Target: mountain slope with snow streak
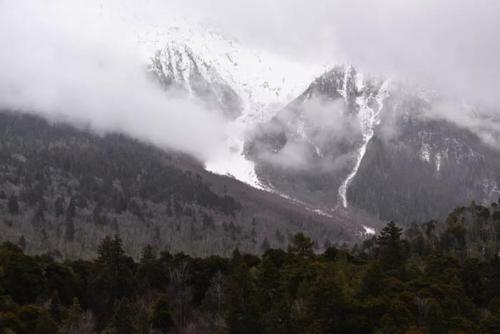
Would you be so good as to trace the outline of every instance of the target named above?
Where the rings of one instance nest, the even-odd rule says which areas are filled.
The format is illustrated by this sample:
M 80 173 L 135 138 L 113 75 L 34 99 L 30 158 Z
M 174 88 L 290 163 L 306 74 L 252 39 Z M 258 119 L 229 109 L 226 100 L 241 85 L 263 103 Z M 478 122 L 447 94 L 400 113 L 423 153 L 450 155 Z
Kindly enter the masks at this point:
M 344 207 L 348 206 L 347 191 L 350 183 L 355 176 L 363 158 L 368 143 L 374 135 L 374 130 L 380 121 L 379 117 L 383 106 L 383 101 L 388 93 L 388 85 L 386 81 L 364 76 L 351 66 L 337 66 L 316 79 L 298 98 L 255 132 L 253 139 L 247 145 L 247 154 L 257 162 L 257 172 L 262 181 L 273 188 L 286 193 L 292 189 L 293 197 L 297 197 L 304 201 L 320 202 L 330 208 L 334 208 L 340 203 Z M 282 163 L 289 160 L 292 166 Z M 302 168 L 293 168 L 300 164 Z M 300 157 L 297 162 L 295 155 Z
M 224 152 L 205 161 L 205 168 L 215 173 L 232 176 L 255 187 L 272 191 L 288 198 L 310 204 L 312 208 L 328 212 L 336 208 L 361 208 L 383 219 L 420 220 L 435 217 L 474 198 L 486 201 L 498 195 L 498 153 L 484 145 L 470 129 L 451 120 L 421 117 L 426 110 L 434 108 L 435 99 L 410 87 L 400 88 L 381 79 L 365 77 L 351 66 L 340 66 L 326 72 L 315 64 L 296 63 L 281 56 L 250 48 L 216 30 L 182 20 L 171 20 L 166 24 L 160 21 L 152 22 L 138 14 L 124 20 L 128 38 L 136 45 L 145 65 L 165 87 L 182 91 L 187 97 L 202 100 L 208 108 L 221 113 L 227 121 L 226 144 Z M 103 2 L 102 17 L 116 14 L 105 9 L 107 3 Z
M 207 170 L 220 174 L 229 174 L 246 183 L 262 188 L 254 171 L 253 163 L 242 154 L 247 131 L 252 129 L 257 123 L 263 122 L 273 117 L 275 113 L 302 91 L 320 70 L 320 66 L 309 66 L 289 61 L 268 53 L 251 50 L 213 30 L 188 27 L 171 27 L 161 32 L 145 33 L 141 38 L 142 43 L 162 45 L 156 52 L 152 60 L 151 70 L 165 86 L 180 88 L 190 95 L 211 102 L 209 107 L 224 111 L 224 116 L 228 119 L 227 148 L 225 154 L 206 162 Z
M 434 115 L 441 102 L 439 96 L 425 93 L 408 85 L 383 79 L 365 77 L 350 66 L 339 66 L 317 78 L 304 93 L 269 121 L 258 127 L 252 138 L 246 145 L 246 153 L 256 164 L 256 172 L 262 183 L 284 194 L 327 210 L 346 207 L 364 210 L 383 220 L 395 219 L 400 222 L 423 221 L 443 215 L 458 205 L 464 205 L 475 199 L 488 203 L 497 198 L 500 181 L 500 153 L 487 144 L 476 133 L 452 120 Z
M 351 172 L 346 178 L 339 188 L 339 194 L 342 206 L 345 208 L 348 206 L 347 193 L 348 188 L 358 171 L 366 152 L 368 145 L 375 133 L 376 126 L 380 124 L 380 114 L 383 108 L 384 99 L 387 98 L 389 82 L 385 81 L 375 97 L 378 105 L 372 106 L 367 105 L 366 100 L 362 97 L 357 97 L 355 102 L 359 105 L 358 118 L 359 118 L 362 135 L 362 143 L 358 151 L 356 162 Z M 363 90 L 363 82 L 361 78 L 359 89 L 359 90 Z

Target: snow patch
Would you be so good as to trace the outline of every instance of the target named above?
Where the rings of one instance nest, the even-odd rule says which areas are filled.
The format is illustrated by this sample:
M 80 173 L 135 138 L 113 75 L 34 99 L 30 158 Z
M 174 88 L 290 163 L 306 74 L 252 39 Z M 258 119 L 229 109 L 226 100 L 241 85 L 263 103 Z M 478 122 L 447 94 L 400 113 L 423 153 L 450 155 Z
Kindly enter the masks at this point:
M 276 55 L 262 51 L 248 48 L 233 39 L 229 38 L 214 30 L 199 26 L 178 24 L 177 26 L 162 29 L 151 27 L 138 33 L 140 43 L 150 52 L 150 56 L 159 52 L 161 64 L 170 64 L 176 80 L 185 85 L 188 92 L 192 91 L 189 82 L 191 67 L 196 67 L 206 81 L 215 85 L 222 83 L 227 85 L 241 98 L 242 108 L 240 116 L 228 123 L 227 144 L 224 149 L 225 153 L 206 161 L 206 170 L 223 175 L 229 174 L 242 181 L 258 188 L 263 188 L 256 175 L 253 163 L 245 158 L 243 150 L 246 133 L 258 123 L 268 121 L 290 101 L 304 91 L 313 79 L 320 73 L 323 67 L 315 64 L 297 63 Z
M 442 155 L 439 153 L 437 153 L 435 157 L 436 170 L 439 172 L 441 170 L 442 160 Z
M 380 88 L 378 93 L 375 99 L 377 103 L 376 107 L 370 107 L 365 96 L 360 96 L 356 98 L 356 102 L 359 106 L 359 110 L 357 115 L 360 122 L 362 137 L 362 143 L 357 152 L 355 164 L 352 170 L 348 175 L 339 188 L 338 192 L 342 205 L 344 208 L 348 207 L 347 191 L 350 184 L 356 175 L 363 159 L 366 153 L 367 147 L 374 135 L 375 128 L 380 122 L 380 114 L 383 108 L 383 103 L 388 93 L 389 81 L 385 81 Z M 344 92 L 346 85 L 344 81 Z M 342 95 L 347 99 L 347 96 Z
M 430 162 L 431 160 L 431 148 L 429 144 L 424 144 L 426 143 L 422 144 L 419 155 L 420 155 L 421 160 L 425 161 L 426 162 Z
M 363 225 L 362 226 L 364 230 L 364 235 L 366 235 L 371 236 L 376 235 L 376 230 L 373 228 Z

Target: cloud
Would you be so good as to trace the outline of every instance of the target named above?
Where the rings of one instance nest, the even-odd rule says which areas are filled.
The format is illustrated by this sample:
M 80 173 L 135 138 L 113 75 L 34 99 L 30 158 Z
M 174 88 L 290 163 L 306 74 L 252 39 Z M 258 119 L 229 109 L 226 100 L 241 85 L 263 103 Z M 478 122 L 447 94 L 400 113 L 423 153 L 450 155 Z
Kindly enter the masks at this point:
M 453 123 L 462 128 L 467 129 L 478 136 L 481 141 L 495 150 L 499 150 L 500 140 L 500 118 L 497 114 L 487 111 L 481 111 L 474 107 L 473 106 L 453 101 L 439 101 L 432 106 L 432 109 L 427 112 L 425 116 L 432 119 L 445 120 Z
M 144 60 L 134 48 L 134 29 L 143 24 L 162 26 L 169 25 L 176 17 L 186 17 L 219 27 L 244 42 L 290 58 L 325 63 L 350 62 L 365 71 L 392 77 L 415 79 L 471 101 L 477 100 L 498 107 L 497 81 L 500 76 L 500 46 L 498 42 L 500 2 L 496 0 L 471 1 L 463 0 L 320 0 L 307 2 L 296 0 L 68 0 L 0 0 L 0 107 L 36 112 L 58 119 L 69 119 L 74 123 L 90 125 L 96 132 L 121 131 L 163 147 L 179 149 L 195 155 L 204 160 L 221 153 L 227 124 L 213 112 L 194 102 L 168 95 L 144 76 Z M 324 116 L 321 111 L 309 114 L 318 126 L 308 130 L 314 141 L 321 143 L 338 134 L 338 140 L 346 139 L 335 125 L 343 122 Z M 287 161 L 300 160 L 302 147 L 296 146 L 285 150 Z M 334 128 L 320 131 L 325 124 Z
M 446 92 L 490 104 L 499 105 L 497 82 L 500 75 L 500 43 L 498 43 L 500 2 L 496 0 L 471 1 L 467 0 L 321 0 L 312 1 L 292 0 L 222 0 L 214 1 L 192 0 L 169 0 L 169 5 L 173 11 L 212 22 L 247 42 L 255 44 L 289 56 L 329 63 L 348 62 L 360 67 L 365 71 L 394 77 L 416 79 Z
M 300 171 L 335 172 L 343 169 L 353 163 L 355 153 L 352 149 L 361 143 L 362 136 L 359 121 L 354 114 L 348 112 L 343 100 L 332 101 L 314 97 L 296 105 L 292 105 L 277 115 L 276 121 L 266 125 L 263 129 L 259 129 L 251 135 L 257 140 L 254 149 L 259 159 L 278 167 Z M 285 132 L 286 141 L 283 136 L 284 127 L 297 130 Z M 276 149 L 280 141 L 282 146 Z M 268 138 L 273 138 L 269 143 Z
M 122 27 L 108 20 L 102 20 L 85 10 L 89 9 L 83 2 L 45 1 L 0 1 L 0 80 L 0 108 L 36 113 L 54 120 L 65 120 L 77 125 L 88 126 L 96 132 L 121 132 L 165 148 L 180 150 L 194 155 L 204 161 L 222 147 L 224 140 L 225 124 L 218 114 L 204 108 L 201 104 L 181 98 L 173 92 L 167 93 L 148 78 L 143 61 L 129 43 Z

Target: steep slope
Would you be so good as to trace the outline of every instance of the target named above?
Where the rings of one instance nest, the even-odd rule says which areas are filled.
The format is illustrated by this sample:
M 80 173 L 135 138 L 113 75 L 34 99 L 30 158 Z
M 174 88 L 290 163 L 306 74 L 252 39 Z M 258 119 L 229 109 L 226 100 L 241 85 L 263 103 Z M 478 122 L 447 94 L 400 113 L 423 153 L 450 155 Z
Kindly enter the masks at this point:
M 168 153 L 118 134 L 99 136 L 61 124 L 52 125 L 38 117 L 4 112 L 0 114 L 0 230 L 1 239 L 20 243 L 30 252 L 60 251 L 65 256 L 89 256 L 93 254 L 99 241 L 106 235 L 118 233 L 123 237 L 126 250 L 137 256 L 144 245 L 151 244 L 160 249 L 168 249 L 201 255 L 230 253 L 236 246 L 245 251 L 258 252 L 268 245 L 284 247 L 290 235 L 298 231 L 304 231 L 317 241 L 319 248 L 325 243 L 350 242 L 362 237 L 362 220 L 353 221 L 346 215 L 328 216 L 317 214 L 310 208 L 267 192 L 260 191 L 233 179 L 206 172 L 201 164 L 181 154 L 173 152 Z
M 153 56 L 149 68 L 151 72 L 168 90 L 173 88 L 185 93 L 188 97 L 202 100 L 213 112 L 221 112 L 228 120 L 227 154 L 206 162 L 206 169 L 223 175 L 229 174 L 255 187 L 262 187 L 255 174 L 253 163 L 244 157 L 243 148 L 247 132 L 260 122 L 268 120 L 280 109 L 304 90 L 319 70 L 318 66 L 297 63 L 269 53 L 248 48 L 231 38 L 226 37 L 219 31 L 196 25 L 180 24 L 160 29 L 156 27 L 147 27 L 138 32 L 138 37 L 141 47 L 149 51 Z
M 500 152 L 485 143 L 476 134 L 445 119 L 429 117 L 438 101 L 396 90 L 386 102 L 380 126 L 369 146 L 363 163 L 347 194 L 352 204 L 361 207 L 383 218 L 391 216 L 405 222 L 429 220 L 433 217 L 440 218 L 457 205 L 465 205 L 474 200 L 484 203 L 489 203 L 500 195 L 498 186 L 500 181 Z M 456 113 L 467 113 L 466 109 L 457 109 Z
M 287 103 L 300 94 L 306 87 L 320 69 L 316 66 L 294 62 L 282 57 L 259 50 L 248 48 L 232 38 L 226 36 L 220 31 L 194 24 L 190 25 L 180 23 L 160 30 L 151 28 L 139 34 L 139 39 L 143 45 L 149 45 L 148 49 L 153 50 L 151 70 L 168 85 L 172 84 L 180 86 L 187 91 L 195 94 L 199 92 L 196 86 L 202 83 L 207 84 L 209 89 L 215 89 L 219 86 L 226 85 L 228 90 L 237 95 L 240 102 L 237 106 L 238 110 L 247 116 L 268 119 L 267 111 L 277 110 L 281 106 Z M 227 109 L 230 105 L 220 101 L 220 107 Z
M 249 157 L 256 162 L 256 170 L 260 180 L 283 194 L 325 207 L 342 207 L 353 206 L 367 211 L 382 219 L 395 219 L 404 223 L 442 217 L 454 207 L 477 199 L 488 202 L 498 196 L 500 153 L 490 148 L 474 133 L 447 120 L 432 116 L 433 109 L 440 101 L 402 84 L 391 84 L 387 81 L 363 76 L 350 66 L 335 68 L 315 80 L 306 91 L 272 119 L 261 126 L 247 144 L 246 151 Z
M 301 200 L 320 204 L 332 208 L 340 204 L 344 207 L 348 206 L 346 195 L 348 188 L 359 168 L 368 144 L 373 136 L 375 127 L 380 121 L 380 114 L 387 91 L 387 83 L 373 78 L 364 79 L 352 66 L 343 67 L 339 66 L 319 77 L 296 99 L 270 121 L 260 126 L 254 133 L 253 139 L 246 144 L 246 154 L 256 162 L 256 170 L 262 182 L 272 188 Z

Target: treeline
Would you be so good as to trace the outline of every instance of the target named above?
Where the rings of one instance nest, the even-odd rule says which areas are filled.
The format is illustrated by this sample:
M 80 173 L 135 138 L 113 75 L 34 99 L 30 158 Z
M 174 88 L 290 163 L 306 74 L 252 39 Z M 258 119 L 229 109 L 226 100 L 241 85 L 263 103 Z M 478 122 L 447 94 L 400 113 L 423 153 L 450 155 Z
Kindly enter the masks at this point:
M 170 211 L 174 204 L 187 203 L 220 211 L 228 215 L 233 215 L 242 208 L 240 203 L 226 194 L 221 195 L 217 193 L 197 174 L 177 168 L 165 162 L 174 158 L 160 149 L 139 142 L 122 135 L 114 134 L 101 137 L 63 125 L 51 126 L 44 120 L 33 116 L 17 115 L 0 112 L 0 133 L 7 133 L 0 139 L 0 184 L 5 192 L 10 192 L 29 207 L 37 206 L 43 213 L 52 205 L 46 199 L 61 196 L 71 197 L 78 208 L 113 212 L 119 214 L 128 210 L 142 220 L 148 213 L 147 202 L 158 203 L 168 202 Z
M 235 251 L 230 258 L 217 257 L 193 258 L 183 254 L 172 254 L 166 251 L 158 253 L 151 247 L 146 247 L 137 262 L 125 254 L 119 236 L 105 238 L 100 245 L 97 258 L 91 262 L 83 260 L 56 262 L 49 256 L 28 256 L 16 245 L 5 243 L 0 246 L 0 333 L 39 334 L 54 333 L 273 333 L 500 333 L 500 259 L 496 256 L 484 260 L 454 256 L 439 246 L 425 254 L 419 254 L 412 239 L 404 239 L 401 228 L 390 222 L 379 235 L 354 251 L 330 247 L 321 254 L 315 254 L 312 240 L 301 234 L 295 235 L 287 250 L 269 249 L 260 257 Z

